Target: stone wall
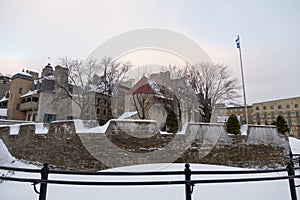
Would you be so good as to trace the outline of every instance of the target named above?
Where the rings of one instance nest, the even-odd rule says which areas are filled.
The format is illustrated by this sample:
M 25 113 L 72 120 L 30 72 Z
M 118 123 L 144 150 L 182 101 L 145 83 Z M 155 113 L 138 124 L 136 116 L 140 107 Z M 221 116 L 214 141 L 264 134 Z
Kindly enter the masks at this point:
M 66 122 L 55 123 L 51 123 L 47 134 L 35 134 L 35 125 L 20 125 L 19 135 L 9 135 L 9 127 L 4 127 L 0 128 L 0 137 L 12 155 L 19 159 L 34 162 L 42 163 L 47 162 L 59 168 L 72 169 L 83 169 L 90 170 L 107 168 L 97 160 L 86 150 L 77 134 L 75 134 L 75 128 L 72 121 L 64 121 Z
M 98 170 L 107 168 L 137 164 L 182 162 L 214 164 L 243 167 L 274 167 L 285 165 L 285 161 L 283 155 L 288 154 L 290 148 L 287 138 L 278 134 L 275 127 L 261 126 L 249 126 L 247 135 L 228 135 L 225 131 L 224 126 L 215 124 L 191 123 L 184 127 L 184 131 L 175 135 L 174 134 L 160 133 L 155 121 L 111 120 L 109 125 L 105 133 L 85 132 L 76 132 L 73 121 L 56 122 L 50 124 L 49 130 L 47 134 L 35 134 L 35 125 L 25 124 L 20 126 L 19 134 L 15 135 L 10 135 L 9 126 L 5 127 L 0 127 L 0 137 L 3 141 L 12 155 L 19 159 L 35 162 L 48 162 L 53 166 L 69 169 Z

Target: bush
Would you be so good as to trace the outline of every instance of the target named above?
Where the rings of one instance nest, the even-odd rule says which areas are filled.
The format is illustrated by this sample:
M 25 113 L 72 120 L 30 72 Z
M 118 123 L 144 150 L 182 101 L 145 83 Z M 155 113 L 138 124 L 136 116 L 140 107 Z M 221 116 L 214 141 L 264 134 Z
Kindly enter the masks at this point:
M 169 112 L 166 119 L 166 126 L 167 132 L 176 133 L 178 130 L 178 122 L 177 117 L 174 111 L 173 110 L 169 111 Z
M 276 126 L 279 133 L 283 134 L 291 132 L 290 131 L 286 121 L 283 117 L 279 115 L 277 118 L 276 122 L 275 123 Z
M 227 133 L 233 134 L 238 135 L 236 134 L 241 134 L 240 129 L 240 124 L 236 116 L 234 115 L 230 115 L 226 124 L 226 129 Z

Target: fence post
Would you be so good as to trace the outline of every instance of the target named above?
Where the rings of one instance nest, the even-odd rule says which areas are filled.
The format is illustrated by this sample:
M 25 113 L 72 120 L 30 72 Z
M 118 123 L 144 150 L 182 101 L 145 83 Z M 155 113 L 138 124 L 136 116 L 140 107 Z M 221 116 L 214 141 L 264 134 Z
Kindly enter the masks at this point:
M 47 183 L 41 183 L 40 187 L 40 191 L 39 200 L 46 200 L 47 188 Z M 48 179 L 49 170 L 48 165 L 49 165 L 48 163 L 44 163 L 43 168 L 41 170 L 41 180 L 43 180 L 47 181 Z
M 191 187 L 191 183 L 188 181 L 191 181 L 191 173 L 190 166 L 187 162 L 187 164 L 185 164 L 185 169 L 184 171 L 185 175 L 185 179 L 186 183 L 185 184 L 186 200 L 190 200 L 192 199 L 191 196 L 192 192 Z
M 297 197 L 295 183 L 294 178 L 290 178 L 289 180 L 289 184 L 291 197 L 292 200 L 297 200 Z M 294 176 L 295 174 L 294 168 L 293 166 L 293 162 L 289 162 L 287 168 L 288 176 Z

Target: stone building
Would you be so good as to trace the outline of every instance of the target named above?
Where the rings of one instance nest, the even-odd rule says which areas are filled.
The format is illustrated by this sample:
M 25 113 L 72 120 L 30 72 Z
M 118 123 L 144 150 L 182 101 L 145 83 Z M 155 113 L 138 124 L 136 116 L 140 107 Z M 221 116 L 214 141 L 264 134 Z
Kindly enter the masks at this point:
M 137 111 L 135 118 L 140 119 L 147 119 L 156 120 L 160 128 L 164 127 L 168 113 L 172 110 L 179 119 L 180 114 L 179 103 L 173 91 L 166 87 L 158 84 L 154 81 L 144 76 L 127 92 L 125 97 L 126 101 L 125 111 L 130 112 Z
M 220 113 L 219 117 L 221 120 L 220 116 L 227 116 L 224 118 L 225 120 L 221 122 L 226 122 L 226 120 L 231 114 L 232 116 L 232 114 L 237 116 L 241 123 L 241 124 L 245 124 L 246 120 L 245 122 L 246 117 L 245 106 L 241 105 L 231 105 L 233 106 L 228 106 L 221 108 L 220 109 L 219 113 Z M 251 105 L 247 105 L 248 123 L 249 124 L 253 124 L 252 116 L 251 115 L 252 111 L 252 107 Z
M 125 108 L 126 103 L 124 102 L 126 101 L 125 96 L 128 91 L 129 91 L 132 86 L 133 85 L 120 83 L 115 89 L 112 98 L 112 113 L 114 118 L 118 118 L 119 117 L 124 113 L 126 109 Z
M 277 116 L 281 115 L 287 122 L 288 125 L 290 130 L 290 135 L 297 137 L 299 137 L 300 135 L 300 97 L 292 97 L 294 98 L 289 98 L 267 101 L 254 103 L 252 106 L 252 115 L 253 123 L 256 124 L 270 124 L 275 121 L 276 121 Z
M 56 66 L 54 71 L 49 63 L 42 71 L 42 76 L 38 79 L 38 73 L 29 71 L 18 73 L 13 76 L 11 80 L 9 93 L 7 118 L 14 120 L 21 120 L 43 122 L 50 122 L 56 120 L 62 120 L 73 119 L 75 111 L 70 93 L 71 88 L 68 82 L 68 69 L 60 66 Z
M 9 91 L 10 87 L 10 84 L 11 78 L 6 76 L 0 75 L 0 98 L 4 97 L 5 95 L 6 97 L 7 91 Z
M 167 72 L 163 72 L 152 74 L 151 73 L 150 78 L 158 84 L 162 85 L 172 90 L 174 93 L 180 104 L 181 120 L 182 125 L 186 122 L 198 122 L 202 120 L 198 111 L 198 101 L 197 96 L 196 96 L 194 91 L 184 78 L 171 78 L 171 75 L 169 71 L 165 71 Z

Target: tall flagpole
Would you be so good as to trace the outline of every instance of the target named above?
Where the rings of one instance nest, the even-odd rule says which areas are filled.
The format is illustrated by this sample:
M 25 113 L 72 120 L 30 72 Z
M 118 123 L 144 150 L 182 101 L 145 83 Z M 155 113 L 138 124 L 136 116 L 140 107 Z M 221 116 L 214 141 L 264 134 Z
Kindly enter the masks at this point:
M 236 41 L 237 48 L 239 49 L 240 61 L 241 70 L 242 82 L 243 89 L 244 103 L 245 112 L 246 116 L 245 123 L 248 124 L 248 113 L 246 99 L 245 85 L 244 78 L 243 66 L 242 61 L 242 56 L 240 44 L 240 39 L 238 34 Z

